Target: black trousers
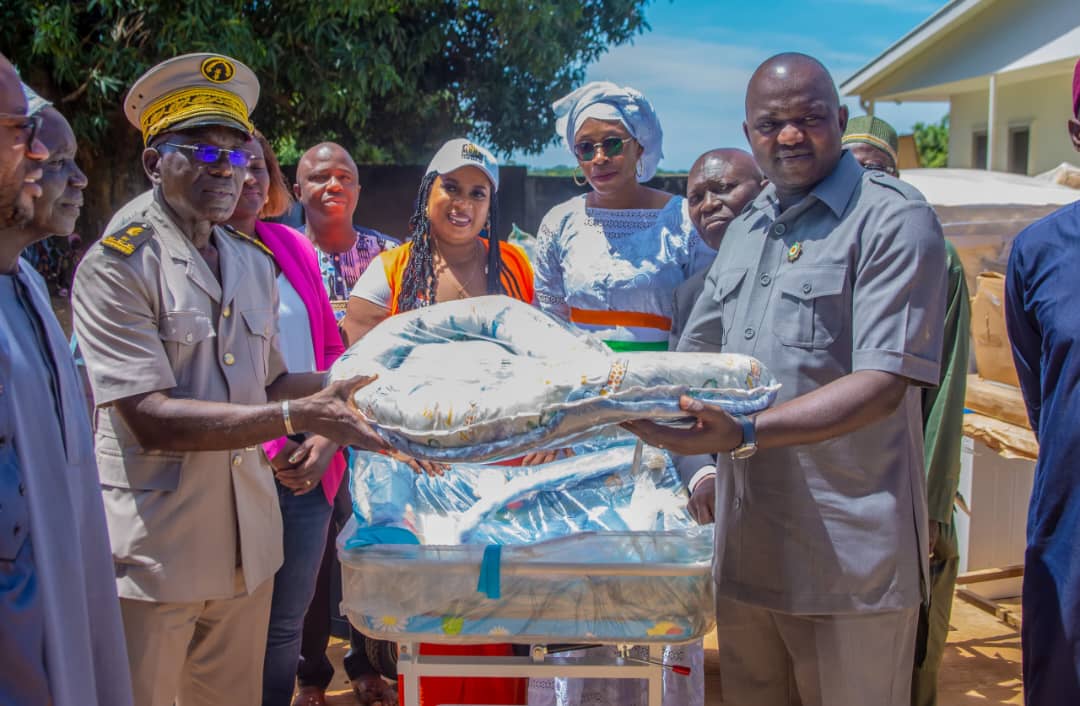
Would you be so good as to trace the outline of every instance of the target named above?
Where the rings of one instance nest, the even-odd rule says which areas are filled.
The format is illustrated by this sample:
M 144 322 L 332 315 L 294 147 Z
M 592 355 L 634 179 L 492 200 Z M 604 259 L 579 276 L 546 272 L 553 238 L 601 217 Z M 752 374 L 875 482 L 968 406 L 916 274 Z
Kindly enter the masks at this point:
M 300 657 L 297 670 L 297 679 L 300 686 L 313 686 L 326 689 L 334 676 L 334 669 L 326 654 L 332 630 L 332 621 L 336 618 L 347 624 L 347 620 L 339 615 L 336 598 L 340 598 L 340 573 L 335 544 L 337 535 L 350 516 L 352 508 L 346 479 L 342 482 L 335 500 L 334 509 L 314 594 L 304 620 Z M 367 658 L 364 635 L 348 624 L 350 649 L 343 660 L 347 677 L 352 680 L 377 674 Z

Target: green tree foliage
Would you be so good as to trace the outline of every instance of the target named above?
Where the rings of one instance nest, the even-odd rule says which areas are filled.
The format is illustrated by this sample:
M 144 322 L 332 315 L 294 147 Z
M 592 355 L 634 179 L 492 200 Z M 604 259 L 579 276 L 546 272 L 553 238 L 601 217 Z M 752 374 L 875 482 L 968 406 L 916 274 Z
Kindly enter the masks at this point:
M 108 198 L 110 208 L 145 186 L 138 161 L 138 135 L 125 121 L 119 105 L 128 87 L 144 70 L 164 59 L 189 52 L 210 51 L 228 54 L 248 63 L 260 78 L 263 93 L 253 119 L 276 144 L 302 147 L 326 139 L 342 143 L 362 162 L 423 163 L 447 137 L 468 134 L 504 153 L 519 150 L 535 153 L 551 142 L 555 130 L 549 102 L 583 81 L 586 66 L 612 45 L 624 43 L 647 28 L 643 10 L 646 0 L 299 0 L 84 0 L 0 0 L 0 51 L 19 67 L 25 79 L 58 107 L 74 125 L 91 179 L 108 179 L 107 193 L 88 193 L 88 199 Z
M 946 167 L 948 160 L 949 130 L 949 116 L 945 115 L 939 123 L 926 123 L 918 122 L 914 124 L 913 131 L 916 146 L 922 167 Z

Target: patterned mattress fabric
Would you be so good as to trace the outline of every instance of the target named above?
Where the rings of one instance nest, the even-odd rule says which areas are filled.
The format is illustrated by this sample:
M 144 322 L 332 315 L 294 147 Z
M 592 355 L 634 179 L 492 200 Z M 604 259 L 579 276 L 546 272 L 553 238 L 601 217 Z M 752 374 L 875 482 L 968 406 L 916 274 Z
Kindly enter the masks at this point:
M 339 540 L 343 587 L 342 608 L 356 627 L 371 637 L 390 640 L 415 639 L 421 641 L 460 644 L 510 640 L 528 643 L 580 641 L 592 643 L 679 644 L 700 639 L 714 627 L 713 582 L 711 575 L 712 525 L 660 532 L 582 533 L 531 545 L 502 547 L 499 565 L 499 590 L 495 596 L 478 590 L 478 577 L 491 550 L 479 545 L 444 546 L 382 545 L 350 550 Z
M 536 449 L 561 447 L 591 435 L 604 427 L 639 418 L 673 422 L 687 417 L 678 406 L 679 395 L 686 394 L 720 406 L 732 413 L 749 414 L 770 406 L 780 386 L 762 364 L 752 357 L 728 354 L 652 352 L 612 352 L 599 340 L 508 296 L 486 296 L 444 303 L 398 315 L 379 324 L 341 356 L 330 371 L 331 380 L 376 373 L 379 379 L 355 393 L 355 407 L 391 445 L 417 458 L 449 462 L 482 462 L 515 457 Z

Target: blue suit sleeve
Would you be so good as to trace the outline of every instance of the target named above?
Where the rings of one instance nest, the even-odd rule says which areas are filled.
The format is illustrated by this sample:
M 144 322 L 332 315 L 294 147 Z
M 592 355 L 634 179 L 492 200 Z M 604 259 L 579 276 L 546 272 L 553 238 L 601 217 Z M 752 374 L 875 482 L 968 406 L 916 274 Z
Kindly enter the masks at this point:
M 1005 311 L 1006 325 L 1015 365 L 1029 420 L 1037 438 L 1039 434 L 1039 420 L 1042 401 L 1041 394 L 1041 354 L 1042 334 L 1034 308 L 1029 301 L 1027 264 L 1025 260 L 1021 234 L 1015 243 L 1009 258 L 1005 291 Z

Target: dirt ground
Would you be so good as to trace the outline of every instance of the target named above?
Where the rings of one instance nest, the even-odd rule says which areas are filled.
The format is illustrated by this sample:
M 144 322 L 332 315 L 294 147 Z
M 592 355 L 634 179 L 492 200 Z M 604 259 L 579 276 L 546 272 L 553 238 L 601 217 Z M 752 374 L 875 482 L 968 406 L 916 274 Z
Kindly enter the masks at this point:
M 979 609 L 957 599 L 954 603 L 948 647 L 940 675 L 938 706 L 993 706 L 1023 703 L 1020 664 L 1020 637 L 1018 632 Z M 335 639 L 329 653 L 338 674 L 328 693 L 328 705 L 333 706 L 352 706 L 356 704 L 345 678 L 341 663 L 348 644 Z M 707 706 L 719 705 L 717 673 L 718 660 L 715 632 L 706 638 L 706 680 Z

